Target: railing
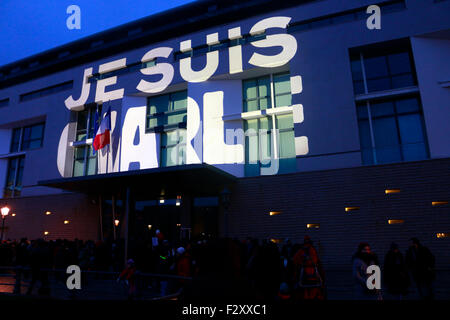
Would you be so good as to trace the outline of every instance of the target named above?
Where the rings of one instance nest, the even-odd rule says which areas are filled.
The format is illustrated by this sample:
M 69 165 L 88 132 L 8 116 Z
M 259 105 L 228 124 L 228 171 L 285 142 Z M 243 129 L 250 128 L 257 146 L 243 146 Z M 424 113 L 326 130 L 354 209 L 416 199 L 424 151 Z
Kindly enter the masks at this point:
M 176 300 L 181 293 L 185 283 L 191 280 L 191 278 L 167 274 L 144 273 L 136 271 L 134 279 L 135 283 L 135 290 L 130 293 L 130 286 L 124 281 L 118 281 L 120 273 L 116 272 L 81 270 L 81 289 L 68 289 L 66 284 L 67 278 L 72 274 L 67 274 L 65 269 L 34 269 L 27 267 L 16 267 L 0 266 L 0 293 L 7 294 L 35 296 L 37 295 L 57 299 L 110 300 L 120 300 L 130 298 L 141 300 Z

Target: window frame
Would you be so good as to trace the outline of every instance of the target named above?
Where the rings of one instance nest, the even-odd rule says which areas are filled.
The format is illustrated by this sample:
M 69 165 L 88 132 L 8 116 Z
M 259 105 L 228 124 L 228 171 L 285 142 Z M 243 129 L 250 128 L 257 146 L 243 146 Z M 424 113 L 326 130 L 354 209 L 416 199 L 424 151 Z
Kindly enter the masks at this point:
M 373 50 L 369 47 L 365 50 L 361 50 L 357 53 L 351 53 L 350 58 L 350 64 L 359 62 L 361 70 L 361 79 L 355 80 L 355 73 L 351 67 L 353 89 L 355 96 L 371 94 L 376 92 L 380 92 L 394 90 L 402 88 L 415 87 L 418 85 L 417 74 L 415 67 L 414 58 L 410 42 L 404 40 L 399 43 L 384 47 L 374 47 Z M 389 61 L 389 56 L 396 54 L 400 54 L 403 53 L 407 53 L 409 61 L 410 72 L 406 72 L 395 74 L 392 73 Z M 377 76 L 368 78 L 366 64 L 366 59 L 377 58 L 383 58 L 387 69 L 387 76 Z M 377 80 L 381 79 L 388 79 L 389 83 L 389 88 L 378 90 L 369 90 L 368 81 Z M 409 75 L 410 75 L 412 79 L 413 84 L 405 86 L 393 87 L 393 78 L 395 77 Z M 355 83 L 358 83 L 362 84 L 363 92 L 358 92 L 357 93 Z
M 422 143 L 424 144 L 426 155 L 426 159 L 429 159 L 430 154 L 423 111 L 421 100 L 419 94 L 412 94 L 414 95 L 409 95 L 393 97 L 389 97 L 381 99 L 371 100 L 367 100 L 356 104 L 356 109 L 361 108 L 367 108 L 367 118 L 362 119 L 357 115 L 358 127 L 360 126 L 360 122 L 364 120 L 368 120 L 370 134 L 371 140 L 370 138 L 371 145 L 370 150 L 372 153 L 372 162 L 367 165 L 375 165 L 389 163 L 395 163 L 397 162 L 379 162 L 377 156 L 377 150 L 384 147 L 377 148 L 375 140 L 375 133 L 373 121 L 379 119 L 383 119 L 394 118 L 396 129 L 396 135 L 399 143 L 393 146 L 398 147 L 400 158 L 399 162 L 414 161 L 417 160 L 409 160 L 405 159 L 403 147 L 409 144 L 407 143 L 403 143 L 403 139 L 400 130 L 399 117 L 410 115 L 418 115 L 420 116 L 423 139 Z M 373 103 L 385 102 L 384 101 L 393 103 L 393 113 L 388 115 L 372 116 Z M 398 112 L 397 107 L 397 101 L 407 98 L 413 98 L 417 100 L 419 110 L 406 112 Z M 361 137 L 359 134 L 362 162 L 363 160 L 363 150 L 368 148 L 362 148 L 361 141 Z
M 292 157 L 280 157 L 281 148 L 280 133 L 285 132 L 294 131 L 294 138 L 293 145 L 295 151 L 295 135 L 293 117 L 293 112 L 288 113 L 292 118 L 292 128 L 287 128 L 279 129 L 277 124 L 278 116 L 281 116 L 285 114 L 266 114 L 256 119 L 243 119 L 244 123 L 243 124 L 244 132 L 246 132 L 244 142 L 244 152 L 245 166 L 258 164 L 259 170 L 266 165 L 261 163 L 261 161 L 268 160 L 262 157 L 261 150 L 261 146 L 260 119 L 265 117 L 270 125 L 267 131 L 267 135 L 270 140 L 270 159 L 279 159 L 277 160 L 296 158 L 296 154 Z M 253 78 L 243 79 L 242 84 L 242 90 L 245 91 L 245 82 L 252 81 L 256 81 L 257 97 L 250 99 L 245 99 L 243 94 L 243 113 L 249 113 L 257 111 L 266 111 L 270 109 L 274 109 L 292 106 L 292 91 L 289 85 L 289 92 L 291 99 L 291 103 L 287 106 L 276 106 L 276 97 L 289 94 L 287 92 L 277 93 L 275 89 L 275 78 L 280 76 L 287 75 L 289 78 L 289 83 L 290 85 L 290 71 L 283 71 L 285 72 L 273 73 Z M 247 133 L 249 120 L 258 120 L 258 131 L 256 134 L 258 142 L 258 158 L 257 163 L 247 163 L 248 159 L 247 155 L 248 151 L 248 140 L 250 136 Z M 268 98 L 268 103 L 269 107 L 265 109 L 258 108 L 257 110 L 247 111 L 245 106 L 247 101 L 258 101 L 262 99 L 259 95 L 259 87 L 258 80 L 269 78 L 268 96 L 262 98 Z
M 75 140 L 73 145 L 74 153 L 72 159 L 72 177 L 87 176 L 89 171 L 89 161 L 94 158 L 96 159 L 95 164 L 94 175 L 98 173 L 98 153 L 97 151 L 94 157 L 92 154 L 92 141 L 88 142 L 89 139 L 93 139 L 95 135 L 95 123 L 93 127 L 90 126 L 95 120 L 95 112 L 98 111 L 100 115 L 102 111 L 102 104 L 90 104 L 85 106 L 85 109 L 80 111 L 76 112 L 76 117 Z M 82 112 L 87 112 L 86 123 L 86 128 L 79 130 L 78 127 L 80 123 L 79 118 Z M 76 161 L 82 160 L 83 159 L 83 166 L 82 175 L 75 175 L 75 169 Z M 77 149 L 83 149 L 83 158 L 77 159 Z M 81 131 L 85 131 L 85 135 L 84 139 L 79 140 L 78 136 Z
M 150 122 L 150 119 L 157 119 L 160 117 L 164 117 L 172 115 L 179 113 L 184 113 L 187 118 L 187 89 L 181 90 L 159 95 L 148 97 L 147 101 L 146 116 L 145 131 L 146 133 L 157 132 L 164 132 L 172 130 L 179 128 L 187 128 L 187 119 L 184 121 L 172 124 L 165 124 L 153 126 L 149 126 Z M 150 114 L 150 100 L 153 98 L 163 97 L 164 96 L 168 96 L 168 102 L 167 111 L 161 112 L 157 112 Z M 186 107 L 181 109 L 173 109 L 174 103 L 174 99 L 172 99 L 172 95 L 183 93 L 181 92 L 186 92 Z
M 10 153 L 22 152 L 26 151 L 39 149 L 43 147 L 44 142 L 45 130 L 45 121 L 40 122 L 30 125 L 13 128 L 12 131 L 10 145 Z M 35 141 L 40 140 L 40 144 L 39 147 L 32 148 L 28 148 L 24 149 L 23 147 L 24 143 L 24 131 L 26 128 L 30 128 L 41 125 L 42 125 L 42 134 L 40 138 L 41 139 L 30 139 L 30 141 Z M 20 131 L 19 135 L 19 139 L 18 143 L 17 150 L 13 150 L 14 140 L 14 132 L 16 131 Z
M 180 147 L 184 147 L 186 153 L 186 145 L 187 145 L 186 140 L 187 130 L 183 128 L 177 128 L 170 130 L 161 132 L 160 135 L 160 153 L 159 157 L 160 163 L 160 167 L 167 167 L 174 166 L 183 165 L 186 163 L 186 159 L 183 159 L 183 157 L 180 157 Z M 176 164 L 168 166 L 163 166 L 163 149 L 173 148 L 171 147 L 176 147 L 177 159 L 177 160 Z M 170 132 L 176 132 L 177 138 L 177 142 L 175 143 L 163 145 L 162 140 L 163 142 L 163 135 L 166 134 L 166 135 Z M 181 139 L 180 138 L 180 132 L 184 131 L 185 137 L 184 142 L 180 143 Z M 167 158 L 167 153 L 165 150 L 165 152 Z M 186 156 L 185 152 L 184 156 Z
M 6 177 L 5 186 L 3 190 L 3 197 L 6 198 L 15 198 L 20 196 L 22 191 L 23 185 L 23 172 L 25 165 L 25 155 L 21 155 L 21 156 L 12 157 L 8 159 L 8 164 Z M 11 168 L 12 161 L 16 161 L 16 166 L 14 169 L 14 174 L 12 186 L 11 194 L 7 196 L 7 190 L 9 190 L 8 185 Z M 20 190 L 16 190 L 18 185 L 17 184 L 20 169 L 22 169 L 22 179 L 20 187 Z M 21 161 L 23 158 L 23 164 L 21 167 Z

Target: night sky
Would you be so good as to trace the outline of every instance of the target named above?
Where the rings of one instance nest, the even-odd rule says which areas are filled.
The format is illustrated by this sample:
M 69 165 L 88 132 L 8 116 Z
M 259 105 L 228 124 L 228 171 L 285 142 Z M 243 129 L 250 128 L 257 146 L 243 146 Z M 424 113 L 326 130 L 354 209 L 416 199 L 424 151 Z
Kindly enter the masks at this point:
M 0 56 L 0 65 L 4 65 L 70 42 L 143 17 L 191 2 L 194 0 L 135 0 L 131 1 L 115 0 L 102 1 L 84 0 L 41 0 L 37 1 L 23 0 L 0 0 L 0 41 L 1 45 Z M 70 5 L 77 5 L 81 11 L 81 29 L 68 30 L 66 22 L 70 15 L 65 12 Z

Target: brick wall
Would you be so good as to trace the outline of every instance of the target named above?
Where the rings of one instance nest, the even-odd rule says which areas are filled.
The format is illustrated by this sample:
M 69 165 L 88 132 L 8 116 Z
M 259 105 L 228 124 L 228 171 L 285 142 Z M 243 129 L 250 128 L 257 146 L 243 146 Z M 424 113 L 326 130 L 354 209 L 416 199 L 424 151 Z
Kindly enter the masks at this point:
M 436 232 L 450 232 L 450 206 L 432 206 L 431 201 L 450 201 L 450 159 L 432 160 L 397 164 L 362 167 L 240 179 L 234 187 L 229 212 L 229 225 L 230 235 L 240 238 L 249 236 L 259 238 L 288 238 L 295 242 L 302 242 L 305 234 L 310 235 L 319 251 L 323 261 L 327 267 L 336 270 L 349 268 L 352 255 L 361 241 L 368 241 L 382 261 L 392 241 L 397 242 L 403 252 L 408 248 L 410 237 L 416 237 L 435 254 L 438 268 L 447 268 L 450 264 L 450 238 L 437 239 Z M 404 224 L 388 225 L 388 219 L 404 219 Z M 345 206 L 359 206 L 360 210 L 345 212 Z M 307 229 L 306 225 L 312 223 L 321 224 L 319 229 Z M 400 189 L 401 193 L 385 194 L 385 189 Z M 279 215 L 270 216 L 269 211 L 282 211 Z
M 72 239 L 76 238 L 85 240 L 90 239 L 95 240 L 98 238 L 99 222 L 99 216 L 98 201 L 93 203 L 91 198 L 83 194 L 70 193 L 33 197 L 25 197 L 14 199 L 8 199 L 8 205 L 11 209 L 10 213 L 5 222 L 5 232 L 4 239 L 19 239 L 23 237 L 30 239 L 44 238 L 47 239 Z M 65 219 L 69 221 L 69 224 L 64 224 Z M 50 233 L 46 236 L 44 234 L 45 230 Z M 45 214 L 46 211 L 51 211 L 50 215 Z M 16 213 L 14 217 L 10 214 Z

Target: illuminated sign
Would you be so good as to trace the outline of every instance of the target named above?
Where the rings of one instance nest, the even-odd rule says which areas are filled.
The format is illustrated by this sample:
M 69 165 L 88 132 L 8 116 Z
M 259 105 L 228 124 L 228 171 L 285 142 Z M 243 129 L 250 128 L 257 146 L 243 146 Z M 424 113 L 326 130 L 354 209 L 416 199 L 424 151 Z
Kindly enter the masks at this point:
M 92 83 L 88 79 L 93 76 L 94 67 L 87 67 L 83 73 L 81 91 L 76 99 L 72 94 L 65 101 L 65 106 L 71 111 L 82 111 L 95 85 L 95 104 L 122 99 L 122 119 L 117 119 L 117 112 L 112 111 L 112 140 L 119 140 L 115 145 L 117 150 L 113 153 L 106 169 L 106 152 L 99 152 L 99 173 L 123 171 L 130 170 L 131 164 L 137 164 L 140 169 L 159 167 L 159 134 L 145 131 L 146 112 L 147 108 L 145 95 L 153 95 L 163 92 L 172 84 L 175 72 L 174 66 L 167 62 L 161 62 L 172 54 L 174 49 L 170 47 L 157 47 L 149 50 L 141 58 L 142 63 L 158 60 L 155 64 L 140 70 L 142 78 L 136 80 L 135 88 L 142 96 L 126 95 L 124 87 L 108 91 L 108 87 L 117 84 L 117 76 L 105 76 Z M 226 80 L 207 81 L 216 74 L 219 64 L 219 51 L 206 52 L 206 65 L 200 70 L 193 70 L 192 57 L 185 57 L 179 60 L 179 74 L 188 84 L 186 163 L 199 163 L 203 162 L 215 165 L 228 164 L 244 164 L 244 155 L 243 130 L 232 122 L 223 121 L 224 109 L 242 107 L 242 97 L 235 92 L 242 92 L 242 85 L 240 81 Z M 248 64 L 257 67 L 270 69 L 286 65 L 297 54 L 297 40 L 292 35 L 284 33 L 274 34 L 270 33 L 263 39 L 249 43 L 255 50 L 248 60 Z M 250 36 L 260 34 L 271 28 L 285 29 L 291 19 L 290 17 L 278 16 L 264 19 L 254 24 L 249 31 Z M 61 176 L 68 176 L 66 168 L 70 133 L 68 124 L 62 132 L 58 150 L 58 168 Z M 236 74 L 243 72 L 243 58 L 242 45 L 228 47 L 228 74 Z M 127 67 L 127 58 L 125 57 L 98 65 L 98 74 L 104 74 Z M 276 111 L 293 114 L 294 123 L 303 123 L 303 105 L 291 105 Z M 303 136 L 295 138 L 296 155 L 308 154 L 308 138 Z M 302 78 L 298 75 L 291 75 L 291 94 L 302 93 Z M 242 39 L 241 27 L 228 29 L 228 40 Z M 206 35 L 206 44 L 210 46 L 219 43 L 219 32 Z M 192 50 L 191 39 L 179 42 L 180 53 Z M 282 48 L 273 55 L 260 54 L 257 49 L 266 49 L 272 47 Z M 261 174 L 276 174 L 278 170 L 278 162 L 274 162 Z M 149 81 L 149 76 L 159 75 L 159 81 Z M 243 111 L 235 109 L 232 113 L 239 114 Z

